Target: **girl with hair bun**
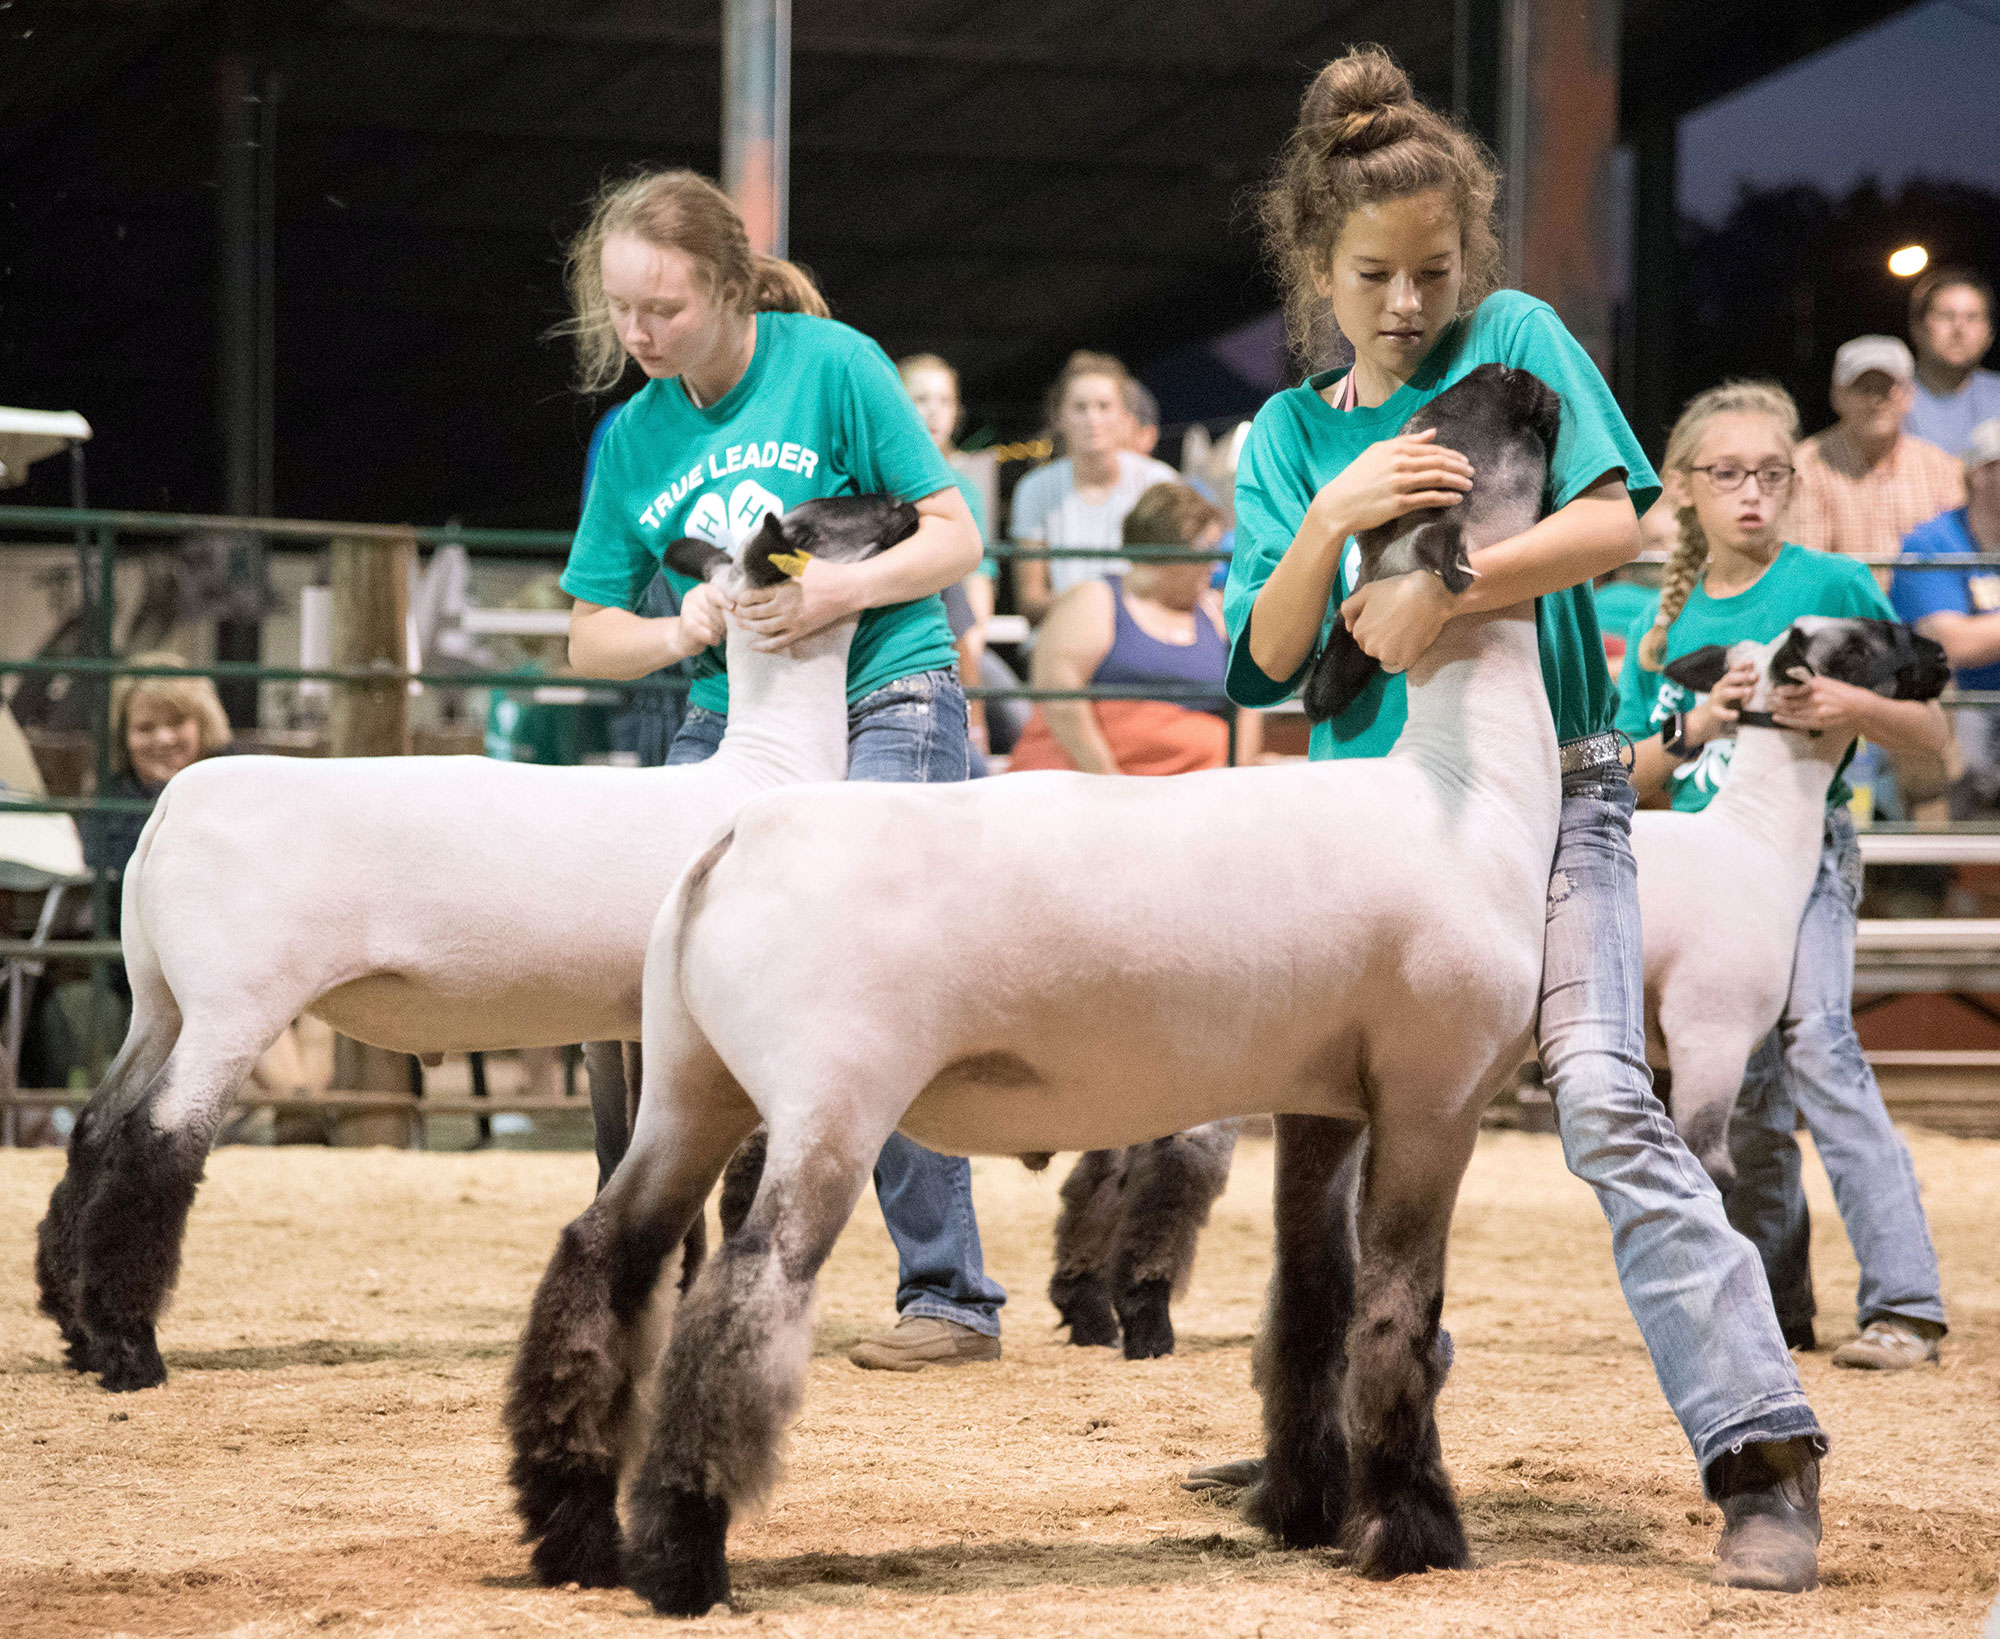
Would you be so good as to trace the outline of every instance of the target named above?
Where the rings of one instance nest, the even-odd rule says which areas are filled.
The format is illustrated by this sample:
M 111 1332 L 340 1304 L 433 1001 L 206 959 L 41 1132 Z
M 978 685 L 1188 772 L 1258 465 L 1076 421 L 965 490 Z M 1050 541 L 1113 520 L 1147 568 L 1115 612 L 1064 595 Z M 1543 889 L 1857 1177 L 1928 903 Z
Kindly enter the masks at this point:
M 1589 583 L 1636 555 L 1639 514 L 1660 488 L 1596 367 L 1546 303 L 1498 286 L 1501 258 L 1492 220 L 1499 176 L 1475 140 L 1415 98 L 1406 76 L 1380 47 L 1358 47 L 1314 79 L 1260 208 L 1295 343 L 1307 353 L 1330 320 L 1353 349 L 1354 362 L 1273 397 L 1257 415 L 1237 476 L 1237 542 L 1226 594 L 1231 697 L 1243 706 L 1271 707 L 1298 689 L 1335 618 L 1383 670 L 1351 706 L 1313 731 L 1314 758 L 1384 755 L 1405 724 L 1404 672 L 1454 617 L 1535 602 L 1545 683 L 1563 757 L 1562 811 L 1549 900 L 1538 1040 L 1569 1167 L 1594 1188 L 1612 1229 L 1618 1276 L 1667 1395 L 1726 1520 L 1714 1578 L 1726 1584 L 1795 1591 L 1816 1585 L 1818 1457 L 1826 1445 L 1779 1332 L 1761 1265 L 1654 1097 L 1644 1055 L 1642 953 L 1628 818 L 1635 803 L 1612 724 L 1614 701 Z M 1475 478 L 1467 458 L 1401 426 L 1433 397 L 1488 362 L 1532 371 L 1563 401 L 1541 522 L 1474 555 L 1477 577 L 1456 595 L 1432 574 L 1405 574 L 1351 590 L 1360 533 L 1423 508 L 1455 506 Z M 1280 1152 L 1280 1169 L 1313 1165 Z
M 968 778 L 967 701 L 955 673 L 956 649 L 938 592 L 977 568 L 981 543 L 968 508 L 884 351 L 870 339 L 833 320 L 807 273 L 788 262 L 753 253 L 736 207 L 710 180 L 685 170 L 645 174 L 605 189 L 569 253 L 578 389 L 597 393 L 616 383 L 630 358 L 649 379 L 606 432 L 561 588 L 576 598 L 568 638 L 578 673 L 627 681 L 693 658 L 688 712 L 665 758 L 669 765 L 700 762 L 718 750 L 727 721 L 726 618 L 772 652 L 858 614 L 848 665 L 849 778 L 921 782 Z M 901 1264 L 897 1328 L 856 1346 L 857 1364 L 904 1369 L 998 1358 L 1001 1288 L 985 1275 L 965 1158 L 939 1156 L 893 1134 L 875 1167 L 875 1184 Z M 715 586 L 665 571 L 681 598 L 679 614 L 652 618 L 635 612 L 669 545 L 691 535 L 735 553 L 765 521 L 813 498 L 880 492 L 914 505 L 920 522 L 910 538 L 858 564 L 811 558 L 800 575 L 727 605 Z
M 1938 1265 L 1908 1151 L 1895 1132 L 1858 1041 L 1852 1017 L 1852 982 L 1861 863 L 1846 783 L 1837 774 L 1829 792 L 1820 868 L 1802 918 L 1789 994 L 1777 1027 L 1751 1058 L 1730 1132 L 1737 1177 L 1728 1197 L 1729 1216 L 1760 1251 L 1787 1344 L 1809 1350 L 1815 1346 L 1808 1218 L 1794 1129 L 1802 1113 L 1830 1178 L 1860 1269 L 1856 1338 L 1833 1352 L 1835 1365 L 1894 1370 L 1935 1359 L 1945 1324 Z M 1897 620 L 1869 570 L 1854 559 L 1786 544 L 1781 532 L 1791 488 L 1799 415 L 1789 395 L 1775 384 L 1733 381 L 1690 400 L 1669 438 L 1663 479 L 1680 528 L 1657 601 L 1631 627 L 1619 692 L 1619 726 L 1636 744 L 1634 780 L 1640 792 L 1688 812 L 1704 809 L 1728 775 L 1736 722 L 1756 683 L 1753 664 L 1735 666 L 1703 697 L 1661 675 L 1665 665 L 1704 646 L 1771 641 L 1802 615 Z M 1772 718 L 1781 726 L 1837 735 L 1851 743 L 1859 733 L 1888 748 L 1940 752 L 1950 731 L 1936 701 L 1896 701 L 1827 677 L 1773 692 Z

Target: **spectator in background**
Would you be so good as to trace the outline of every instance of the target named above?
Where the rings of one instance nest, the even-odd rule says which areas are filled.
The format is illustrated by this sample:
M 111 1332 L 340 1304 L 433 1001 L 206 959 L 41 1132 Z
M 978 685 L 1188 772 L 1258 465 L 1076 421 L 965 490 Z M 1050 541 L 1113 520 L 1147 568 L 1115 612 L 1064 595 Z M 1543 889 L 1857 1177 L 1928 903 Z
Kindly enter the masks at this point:
M 1155 456 L 1161 433 L 1160 417 L 1157 399 L 1145 385 L 1135 377 L 1127 377 L 1123 397 L 1131 424 L 1128 431 L 1126 447 L 1136 454 L 1147 457 Z
M 1037 707 L 1015 750 L 1011 770 L 1072 769 L 1101 774 L 1166 775 L 1227 765 L 1231 708 L 1222 690 L 1228 660 L 1219 595 L 1209 586 L 1211 563 L 1138 563 L 1122 575 L 1082 582 L 1060 595 L 1043 624 L 1033 656 L 1032 682 L 1039 688 L 1074 689 L 1095 685 L 1210 687 L 1210 698 L 1187 700 L 1046 701 Z M 1146 490 L 1123 521 L 1123 544 L 1215 548 L 1221 533 L 1222 513 L 1185 483 L 1161 483 Z M 1237 763 L 1253 761 L 1261 747 L 1258 714 L 1246 711 L 1238 718 Z
M 2000 372 L 1977 368 L 1994 342 L 1992 285 L 1970 269 L 1947 267 L 1926 275 L 1911 293 L 1911 335 L 1917 359 L 1912 406 L 1904 422 L 1905 431 L 1940 447 L 1951 455 L 1963 457 L 1975 426 L 2000 415 Z
M 589 690 L 594 699 L 584 699 L 585 690 L 570 682 L 555 698 L 547 685 L 520 689 L 495 689 L 490 693 L 484 743 L 486 755 L 497 760 L 559 766 L 606 761 L 611 750 L 611 711 L 603 701 L 610 691 L 600 688 Z M 537 677 L 568 675 L 565 638 L 556 636 L 512 638 L 521 662 L 516 669 Z M 531 579 L 510 601 L 509 608 L 547 612 L 568 611 L 574 600 L 560 588 L 553 573 Z
M 1802 546 L 1880 561 L 1894 558 L 1909 531 L 1964 502 L 1959 460 L 1902 427 L 1914 400 L 1915 364 L 1909 350 L 1899 339 L 1867 334 L 1842 344 L 1834 360 L 1831 396 L 1838 423 L 1798 446 L 1791 521 L 1793 538 Z
M 1170 466 L 1128 448 L 1135 422 L 1124 395 L 1133 379 L 1118 360 L 1104 353 L 1074 352 L 1048 394 L 1046 412 L 1060 451 L 1058 458 L 1026 475 L 1015 489 L 1012 504 L 1012 536 L 1023 547 L 1115 548 L 1121 543 L 1124 518 L 1141 494 L 1153 484 L 1177 482 L 1179 476 Z M 1114 555 L 1105 557 L 1017 561 L 1016 585 L 1022 613 L 1037 623 L 1048 613 L 1056 597 L 1079 584 L 1125 567 Z
M 1900 618 L 1943 645 L 1952 664 L 1957 688 L 1969 690 L 2000 690 L 2000 572 L 1979 566 L 1963 570 L 1941 569 L 1913 570 L 1897 575 L 1891 594 Z M 1983 421 L 1971 431 L 1964 458 L 1967 505 L 1924 524 L 1907 536 L 1904 550 L 1914 556 L 1945 556 L 2000 553 L 2000 416 Z M 1951 714 L 1965 770 L 1951 790 L 1951 818 L 1961 819 L 1985 816 L 2000 805 L 2000 713 L 1990 709 L 1960 709 Z
M 952 469 L 954 484 L 963 495 L 984 549 L 992 539 L 985 500 L 978 485 L 952 461 L 958 452 L 954 441 L 962 413 L 959 377 L 953 365 L 935 353 L 921 353 L 902 358 L 897 365 L 900 378 L 934 444 Z M 957 650 L 960 680 L 967 689 L 977 688 L 990 667 L 1002 674 L 989 680 L 997 687 L 1019 683 L 999 657 L 986 654 L 986 625 L 994 613 L 997 564 L 988 552 L 973 573 L 943 591 L 942 596 Z M 1000 744 L 992 744 L 984 700 L 968 700 L 969 726 L 976 758 L 974 777 L 982 776 L 984 752 L 1011 747 L 1012 734 L 1002 734 Z
M 204 677 L 120 677 L 112 685 L 110 708 L 112 736 L 112 774 L 101 796 L 155 803 L 168 780 L 195 761 L 223 752 L 231 742 L 231 727 L 212 681 Z M 97 813 L 80 817 L 86 859 L 92 868 L 122 875 L 150 813 Z M 185 667 L 188 662 L 176 653 L 154 652 L 132 656 L 131 665 L 147 667 Z

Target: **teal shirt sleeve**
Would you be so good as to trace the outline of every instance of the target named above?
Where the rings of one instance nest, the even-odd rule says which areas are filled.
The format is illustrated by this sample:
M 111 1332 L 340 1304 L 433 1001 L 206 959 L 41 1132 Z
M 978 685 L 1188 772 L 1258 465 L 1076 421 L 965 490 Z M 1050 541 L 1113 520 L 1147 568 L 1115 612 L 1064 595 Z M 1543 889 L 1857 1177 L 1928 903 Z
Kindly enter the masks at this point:
M 634 418 L 621 414 L 605 437 L 597 459 L 589 494 L 559 585 L 573 597 L 599 605 L 634 610 L 661 566 L 654 550 L 622 508 L 628 489 L 623 473 L 628 458 L 622 434 Z
M 952 467 L 953 481 L 966 503 L 984 548 L 990 541 L 989 521 L 983 497 L 977 485 L 964 473 Z M 997 561 L 990 555 L 984 555 L 975 573 L 989 579 L 997 579 L 998 571 Z
M 1593 360 L 1546 304 L 1536 301 L 1520 316 L 1506 362 L 1535 373 L 1562 397 L 1560 430 L 1549 476 L 1549 511 L 1560 510 L 1611 469 L 1623 469 L 1627 488 L 1636 512 L 1642 515 L 1662 493 L 1660 483 Z
M 835 408 L 841 445 L 840 464 L 852 475 L 860 493 L 882 493 L 904 502 L 914 502 L 956 485 L 957 476 L 932 441 L 886 353 L 868 338 L 858 338 L 847 367 L 845 388 Z
M 1305 475 L 1284 458 L 1281 442 L 1284 413 L 1275 401 L 1257 416 L 1239 462 L 1235 493 L 1236 521 L 1235 544 L 1224 592 L 1224 618 L 1230 649 L 1225 693 L 1238 705 L 1257 709 L 1281 703 L 1301 686 L 1311 657 L 1289 678 L 1275 680 L 1262 670 L 1249 652 L 1248 631 L 1253 606 L 1266 581 L 1294 539 L 1312 499 Z

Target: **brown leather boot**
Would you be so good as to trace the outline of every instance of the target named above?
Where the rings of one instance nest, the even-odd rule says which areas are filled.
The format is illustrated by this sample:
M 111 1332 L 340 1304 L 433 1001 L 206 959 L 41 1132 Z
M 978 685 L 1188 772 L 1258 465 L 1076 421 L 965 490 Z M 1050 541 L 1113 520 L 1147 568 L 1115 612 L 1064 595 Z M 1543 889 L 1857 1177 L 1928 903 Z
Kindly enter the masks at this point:
M 1000 1340 L 942 1318 L 904 1316 L 894 1329 L 865 1338 L 850 1350 L 849 1359 L 862 1368 L 913 1372 L 932 1365 L 955 1366 L 969 1363 L 998 1361 L 1001 1357 Z

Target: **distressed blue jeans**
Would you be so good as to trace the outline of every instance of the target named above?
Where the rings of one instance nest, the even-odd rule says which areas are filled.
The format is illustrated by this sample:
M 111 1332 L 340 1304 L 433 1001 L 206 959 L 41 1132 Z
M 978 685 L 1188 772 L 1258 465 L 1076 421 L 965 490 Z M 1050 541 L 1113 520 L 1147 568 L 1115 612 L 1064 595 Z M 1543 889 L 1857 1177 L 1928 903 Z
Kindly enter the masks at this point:
M 1795 1129 L 1801 1114 L 1815 1142 L 1860 1269 L 1856 1324 L 1891 1316 L 1945 1325 L 1939 1269 L 1909 1152 L 1895 1131 L 1858 1040 L 1851 1012 L 1857 912 L 1862 892 L 1860 851 L 1850 813 L 1838 807 L 1828 814 L 1818 874 L 1801 923 L 1790 991 L 1779 1024 L 1752 1055 L 1730 1126 L 1730 1149 L 1738 1174 L 1728 1200 L 1731 1221 L 1759 1249 L 1782 1324 L 1792 1335 L 1804 1335 L 1816 1313 L 1809 1258 L 1810 1225 Z
M 1569 1169 L 1594 1189 L 1611 1229 L 1619 1283 L 1652 1358 L 1661 1387 L 1693 1450 L 1707 1489 L 1718 1457 L 1748 1444 L 1824 1435 L 1803 1393 L 1779 1327 L 1758 1253 L 1728 1222 L 1720 1195 L 1680 1138 L 1654 1092 L 1644 1056 L 1643 954 L 1636 870 L 1629 840 L 1635 795 L 1623 771 L 1613 764 L 1566 777 L 1548 898 L 1539 1037 L 1541 1059 Z
M 892 1134 L 875 1164 L 874 1180 L 883 1215 L 899 1257 L 898 1314 L 949 1320 L 988 1336 L 999 1336 L 999 1310 L 1006 1300 L 1006 1291 L 986 1274 L 971 1192 L 969 1159 L 936 1154 L 898 1133 Z M 968 779 L 970 746 L 965 695 L 953 671 L 941 669 L 909 675 L 849 705 L 849 779 L 920 783 Z M 703 761 L 718 749 L 727 722 L 723 713 L 691 706 L 667 756 L 669 766 Z

